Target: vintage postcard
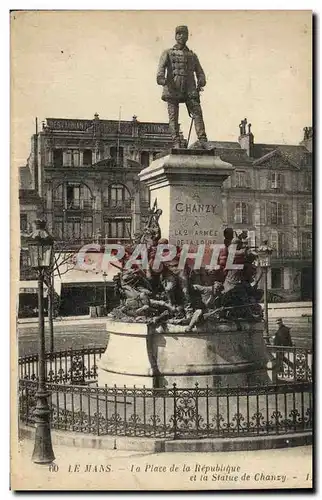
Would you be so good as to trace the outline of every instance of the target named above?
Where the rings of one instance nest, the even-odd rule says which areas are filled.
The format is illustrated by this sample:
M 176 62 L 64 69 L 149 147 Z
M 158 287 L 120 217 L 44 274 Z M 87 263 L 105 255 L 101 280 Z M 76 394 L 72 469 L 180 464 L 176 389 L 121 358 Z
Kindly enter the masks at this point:
M 312 184 L 313 161 L 312 92 L 312 11 L 21 11 L 11 11 L 11 286 L 11 489 L 16 490 L 273 490 L 312 488 L 313 405 L 312 326 Z

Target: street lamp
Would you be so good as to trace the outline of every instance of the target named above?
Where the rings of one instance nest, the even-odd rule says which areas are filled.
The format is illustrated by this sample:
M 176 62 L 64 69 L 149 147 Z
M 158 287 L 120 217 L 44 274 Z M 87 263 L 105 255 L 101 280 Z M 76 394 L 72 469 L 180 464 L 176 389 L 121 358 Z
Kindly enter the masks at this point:
M 268 308 L 267 285 L 267 280 L 268 270 L 271 265 L 271 255 L 273 251 L 268 245 L 268 240 L 265 240 L 258 250 L 258 263 L 263 271 L 264 275 L 264 338 L 267 344 L 269 341 L 269 336 L 268 315 Z
M 107 292 L 106 287 L 107 275 L 106 271 L 103 272 L 104 286 L 104 315 L 107 315 Z
M 45 342 L 44 319 L 44 302 L 43 298 L 44 280 L 44 273 L 51 267 L 53 259 L 53 239 L 46 230 L 46 222 L 37 218 L 35 222 L 35 229 L 28 239 L 28 243 L 30 262 L 31 268 L 38 270 L 38 317 L 39 321 L 38 332 L 38 362 L 39 370 L 38 385 L 36 395 L 36 407 L 34 412 L 35 420 L 35 440 L 32 461 L 39 464 L 47 464 L 52 462 L 55 458 L 52 447 L 50 424 L 50 410 L 48 402 L 48 398 L 49 394 L 46 389 L 45 366 Z

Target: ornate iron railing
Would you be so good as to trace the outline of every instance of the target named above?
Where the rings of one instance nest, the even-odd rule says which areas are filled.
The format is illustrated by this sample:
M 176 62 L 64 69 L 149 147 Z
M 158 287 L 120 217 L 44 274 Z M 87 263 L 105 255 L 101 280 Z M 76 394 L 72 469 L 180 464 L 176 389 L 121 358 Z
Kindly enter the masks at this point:
M 96 347 L 76 350 L 71 349 L 52 353 L 46 353 L 46 362 L 45 366 L 46 372 L 46 380 L 53 383 L 82 385 L 87 383 L 95 382 L 97 377 L 97 363 L 107 347 Z M 20 358 L 18 362 L 19 378 L 26 380 L 38 380 L 38 355 L 28 355 Z
M 51 426 L 55 429 L 99 435 L 150 437 L 169 439 L 179 439 L 215 437 L 219 438 L 272 435 L 307 431 L 312 429 L 312 396 L 310 383 L 298 383 L 252 387 L 200 388 L 197 383 L 195 388 L 187 389 L 177 388 L 175 384 L 170 388 L 163 389 L 78 386 L 72 385 L 48 383 L 47 387 L 50 392 Z M 31 380 L 20 380 L 19 389 L 19 412 L 21 421 L 32 426 L 34 422 L 35 395 L 37 383 Z
M 273 383 L 283 382 L 304 381 L 312 382 L 312 373 L 313 353 L 312 349 L 295 347 L 275 346 L 267 346 L 271 359 L 267 366 L 269 375 Z
M 95 347 L 75 350 L 72 349 L 46 354 L 46 378 L 48 382 L 68 384 L 73 384 L 82 385 L 96 382 L 97 374 L 97 364 L 106 347 Z M 312 381 L 312 358 L 313 354 L 311 349 L 294 347 L 268 346 L 268 350 L 270 354 L 270 360 L 267 366 L 268 373 L 272 383 L 297 381 Z M 30 355 L 19 358 L 19 379 L 37 380 L 38 376 L 38 355 Z
M 265 386 L 247 387 L 199 387 L 197 383 L 194 388 L 178 388 L 175 384 L 168 388 L 97 387 L 97 364 L 106 347 L 69 350 L 46 354 L 46 371 L 47 387 L 50 393 L 51 425 L 56 429 L 99 435 L 113 435 L 178 439 L 192 438 L 267 435 L 305 431 L 312 429 L 312 350 L 269 346 L 270 358 L 267 369 L 273 383 Z M 37 388 L 38 370 L 38 355 L 20 357 L 19 362 L 19 413 L 21 422 L 28 425 L 34 425 L 35 393 Z

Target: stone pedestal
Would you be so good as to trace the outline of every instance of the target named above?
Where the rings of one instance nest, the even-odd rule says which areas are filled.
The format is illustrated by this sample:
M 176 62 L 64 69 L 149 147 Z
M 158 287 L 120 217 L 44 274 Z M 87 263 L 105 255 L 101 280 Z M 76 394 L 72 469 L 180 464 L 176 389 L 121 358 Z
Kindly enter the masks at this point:
M 194 387 L 196 382 L 202 387 L 260 385 L 270 383 L 267 371 L 268 354 L 263 337 L 263 324 L 244 321 L 236 323 L 226 321 L 222 322 L 205 324 L 201 327 L 197 327 L 191 332 L 185 332 L 185 327 L 168 324 L 161 333 L 154 325 L 142 323 L 129 323 L 107 320 L 107 329 L 109 336 L 108 348 L 98 364 L 98 384 L 111 386 L 115 384 L 120 387 L 124 386 L 169 387 L 174 383 L 179 387 Z
M 221 190 L 222 182 L 231 174 L 234 169 L 229 163 L 224 162 L 215 154 L 215 150 L 201 150 L 173 149 L 169 154 L 153 161 L 150 166 L 142 170 L 139 174 L 140 181 L 144 182 L 150 189 L 151 203 L 156 199 L 158 208 L 162 209 L 162 215 L 159 221 L 163 238 L 167 238 L 171 244 L 179 245 L 188 244 L 193 245 L 219 243 L 223 243 L 222 226 L 222 199 Z

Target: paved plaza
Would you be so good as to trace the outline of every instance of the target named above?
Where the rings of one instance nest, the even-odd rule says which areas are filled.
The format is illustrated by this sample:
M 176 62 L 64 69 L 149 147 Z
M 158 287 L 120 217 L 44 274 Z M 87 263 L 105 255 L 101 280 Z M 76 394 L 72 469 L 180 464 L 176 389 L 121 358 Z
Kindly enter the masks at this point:
M 108 337 L 106 330 L 106 318 L 73 317 L 55 320 L 54 324 L 55 346 L 56 351 L 72 348 L 77 349 L 84 347 L 93 347 L 106 346 Z M 38 322 L 37 318 L 33 319 L 20 319 L 17 326 L 19 345 L 19 356 L 34 354 L 37 350 L 37 342 Z M 307 317 L 288 317 L 285 321 L 286 325 L 290 327 L 293 341 L 296 347 L 303 347 L 310 348 L 312 344 L 312 323 Z M 276 323 L 273 317 L 270 321 L 269 330 L 272 336 L 276 330 Z M 49 345 L 48 324 L 46 320 L 45 324 L 46 344 Z
M 312 488 L 312 446 L 306 446 L 285 449 L 233 452 L 203 453 L 158 453 L 66 447 L 62 445 L 54 447 L 56 470 L 51 467 L 33 464 L 30 460 L 34 444 L 30 439 L 19 442 L 16 469 L 17 473 L 12 479 L 12 487 L 55 490 L 56 489 L 121 489 L 128 490 L 148 487 L 155 490 L 184 488 L 194 490 L 198 489 L 213 490 L 258 488 L 258 489 L 281 488 Z M 229 465 L 231 472 L 227 473 Z

